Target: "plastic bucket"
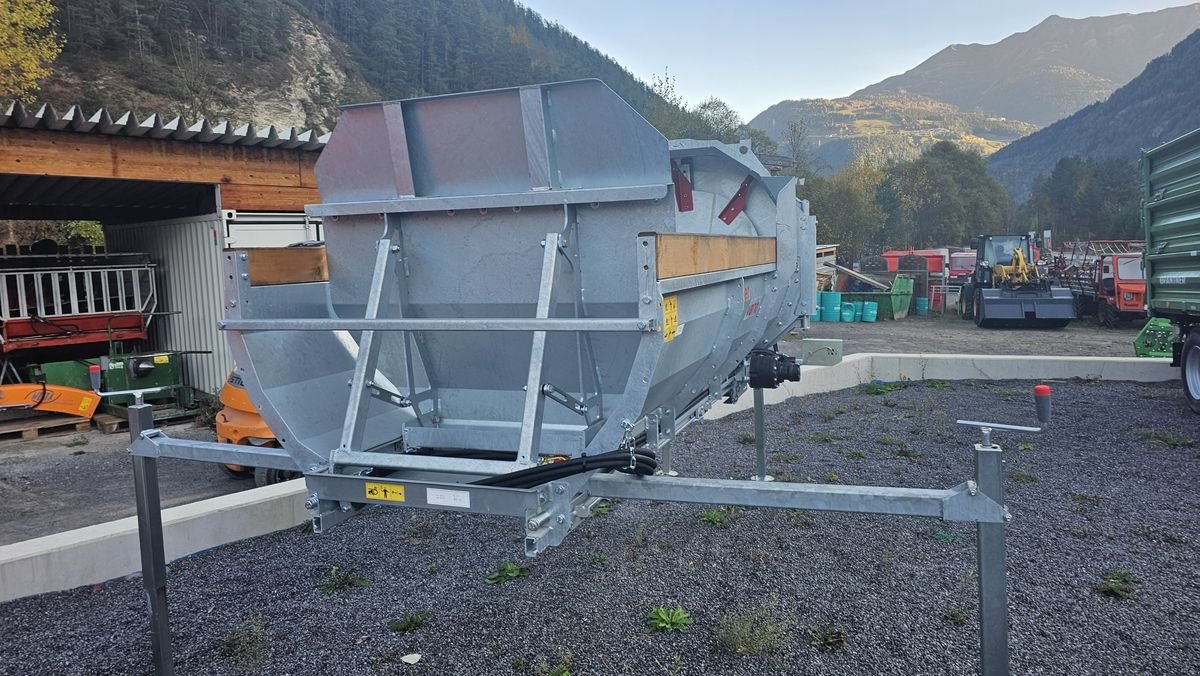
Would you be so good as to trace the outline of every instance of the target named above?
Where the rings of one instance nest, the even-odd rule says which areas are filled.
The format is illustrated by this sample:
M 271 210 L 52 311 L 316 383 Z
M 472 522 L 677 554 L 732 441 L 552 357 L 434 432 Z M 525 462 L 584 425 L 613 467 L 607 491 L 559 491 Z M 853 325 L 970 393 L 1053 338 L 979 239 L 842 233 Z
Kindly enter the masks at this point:
M 852 301 L 851 303 L 854 308 L 854 314 L 853 321 L 861 321 L 862 317 L 862 313 L 863 305 L 864 301 Z
M 877 320 L 878 310 L 878 302 L 866 301 L 863 303 L 862 314 L 862 322 L 874 322 Z
M 929 297 L 917 297 L 915 300 L 915 304 L 916 314 L 919 316 L 924 316 L 929 314 Z
M 845 303 L 841 305 L 840 318 L 841 322 L 854 322 L 855 312 L 854 305 L 851 303 Z
M 820 293 L 819 304 L 821 307 L 821 321 L 832 322 L 840 321 L 840 317 L 842 301 L 840 292 L 832 291 L 826 291 Z

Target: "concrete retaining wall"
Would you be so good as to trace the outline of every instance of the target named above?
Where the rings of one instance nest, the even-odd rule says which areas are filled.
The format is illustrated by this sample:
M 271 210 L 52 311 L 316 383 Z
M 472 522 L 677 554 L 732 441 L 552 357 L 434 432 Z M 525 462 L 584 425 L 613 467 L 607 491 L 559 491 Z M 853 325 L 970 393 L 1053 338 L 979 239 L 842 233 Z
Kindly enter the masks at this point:
M 802 366 L 802 381 L 764 392 L 768 405 L 790 398 L 845 389 L 876 380 L 887 381 L 933 379 L 954 380 L 975 379 L 1060 380 L 1074 378 L 1151 382 L 1179 379 L 1178 370 L 1169 366 L 1169 360 L 1129 358 L 894 354 L 854 354 L 833 367 Z M 132 517 L 0 547 L 0 601 L 99 583 L 141 571 L 136 518 Z M 306 495 L 303 479 L 282 484 L 240 492 L 163 510 L 163 521 L 166 557 L 170 561 L 210 548 L 298 525 L 309 517 L 303 505 Z M 753 407 L 749 391 L 735 404 L 715 406 L 706 417 L 713 419 Z

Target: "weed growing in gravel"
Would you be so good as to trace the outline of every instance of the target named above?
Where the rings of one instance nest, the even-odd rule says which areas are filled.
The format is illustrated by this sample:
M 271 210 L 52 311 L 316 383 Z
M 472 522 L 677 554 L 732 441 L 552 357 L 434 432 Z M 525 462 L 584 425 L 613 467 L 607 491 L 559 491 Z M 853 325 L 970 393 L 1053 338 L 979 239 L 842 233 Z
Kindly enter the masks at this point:
M 634 547 L 643 548 L 648 544 L 648 536 L 646 530 L 643 528 L 639 528 L 634 534 L 631 540 L 631 543 Z
M 826 432 L 819 432 L 810 435 L 809 440 L 818 443 L 830 443 L 841 439 L 838 435 Z
M 924 381 L 927 388 L 937 390 L 953 389 L 953 385 L 949 381 L 936 379 L 932 379 Z
M 816 521 L 806 510 L 797 508 L 798 509 L 790 509 L 785 513 L 787 519 L 794 527 L 805 528 L 812 526 Z
M 961 626 L 969 620 L 968 614 L 960 608 L 954 607 L 952 608 L 947 608 L 943 615 L 943 618 L 955 625 Z
M 737 438 L 739 443 L 746 445 L 754 444 L 756 440 L 755 434 L 747 431 L 743 431 L 739 433 Z
M 931 538 L 935 541 L 942 544 L 947 544 L 955 540 L 956 536 L 953 532 L 935 528 L 931 529 Z
M 336 564 L 329 568 L 326 578 L 317 586 L 327 598 L 336 593 L 370 585 L 370 580 L 358 574 L 355 568 L 344 569 Z
M 1003 388 L 996 390 L 997 397 L 998 396 L 1006 401 L 1011 401 L 1020 397 L 1025 396 L 1026 392 L 1024 390 L 1012 388 Z
M 821 419 L 826 422 L 829 422 L 833 420 L 839 415 L 847 413 L 847 409 L 843 407 L 839 407 L 835 409 L 827 409 L 821 413 Z
M 899 403 L 893 399 L 889 398 L 885 398 L 880 402 L 882 406 L 889 408 L 895 408 L 899 406 Z M 903 417 L 909 417 L 908 415 Z
M 795 453 L 777 453 L 770 456 L 772 461 L 789 463 L 793 462 L 797 462 L 802 459 L 802 455 Z
M 706 510 L 700 513 L 699 518 L 702 522 L 713 526 L 722 527 L 726 527 L 730 525 L 741 510 L 735 506 L 725 505 L 718 507 Z
M 397 633 L 407 633 L 415 631 L 425 626 L 432 617 L 432 611 L 424 610 L 415 613 L 407 614 L 400 618 L 390 620 L 387 624 L 387 628 L 391 631 Z
M 846 456 L 851 459 L 865 459 L 867 455 L 863 452 L 858 450 L 850 450 L 846 452 Z
M 89 441 L 86 435 L 80 434 L 73 437 L 63 442 L 63 445 L 67 447 L 74 447 L 87 445 Z
M 647 625 L 652 632 L 665 632 L 674 631 L 683 632 L 693 621 L 688 613 L 680 607 L 673 609 L 662 607 L 655 607 L 648 612 Z
M 232 659 L 239 667 L 248 672 L 255 673 L 261 669 L 266 656 L 268 641 L 266 633 L 266 620 L 260 615 L 254 615 L 243 620 L 227 635 L 221 640 L 219 648 L 223 655 Z
M 439 568 L 437 564 L 430 564 L 426 567 L 425 574 L 428 576 L 433 576 L 437 573 Z
M 313 520 L 310 518 L 305 520 L 306 521 L 299 526 L 301 534 L 310 534 L 314 533 L 314 527 Z
M 1153 443 L 1170 448 L 1178 448 L 1195 446 L 1196 441 L 1192 439 L 1167 430 L 1149 429 L 1139 429 L 1138 432 L 1143 438 Z
M 908 382 L 875 382 L 862 385 L 859 388 L 859 392 L 864 394 L 873 395 L 882 395 L 901 390 L 907 387 Z
M 524 566 L 509 562 L 504 562 L 499 565 L 497 569 L 488 575 L 485 579 L 486 584 L 496 585 L 516 580 L 522 577 L 528 576 L 531 572 L 529 566 Z
M 602 516 L 610 514 L 612 511 L 612 502 L 603 499 L 599 501 L 592 507 L 590 512 L 591 516 Z
M 1076 504 L 1071 507 L 1070 512 L 1082 514 L 1087 513 L 1093 508 L 1099 506 L 1103 500 L 1102 496 L 1096 495 L 1068 493 L 1070 500 Z
M 1142 581 L 1127 570 L 1111 569 L 1104 572 L 1102 576 L 1102 582 L 1094 587 L 1096 591 L 1102 594 L 1125 600 L 1132 600 L 1136 598 L 1133 585 Z
M 824 624 L 808 628 L 807 632 L 810 639 L 810 645 L 819 650 L 832 650 L 844 646 L 848 637 L 845 632 L 839 628 L 831 621 Z
M 1037 476 L 1030 473 L 1018 470 L 1011 473 L 1009 477 L 1013 482 L 1025 484 L 1037 483 L 1041 480 Z
M 1034 442 L 1020 442 L 1016 448 L 1020 451 L 1025 451 L 1025 452 L 1034 450 L 1035 446 Z
M 600 567 L 604 567 L 608 565 L 609 561 L 608 556 L 602 553 L 597 553 L 593 555 L 591 562 L 595 565 Z
M 825 476 L 826 482 L 831 483 L 838 483 L 840 480 L 838 475 L 833 471 L 829 471 Z
M 877 441 L 880 445 L 902 447 L 906 446 L 906 442 L 899 437 L 890 435 L 883 435 L 878 438 Z
M 768 601 L 757 607 L 742 609 L 727 614 L 721 619 L 717 637 L 726 649 L 735 654 L 762 655 L 775 654 L 784 648 L 792 639 L 777 609 L 779 597 L 772 595 Z

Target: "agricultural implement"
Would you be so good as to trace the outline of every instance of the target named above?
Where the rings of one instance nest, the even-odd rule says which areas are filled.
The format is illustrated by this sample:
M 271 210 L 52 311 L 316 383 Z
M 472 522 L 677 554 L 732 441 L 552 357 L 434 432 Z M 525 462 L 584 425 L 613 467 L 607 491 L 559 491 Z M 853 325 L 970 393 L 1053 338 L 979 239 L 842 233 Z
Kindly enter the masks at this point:
M 1094 240 L 1068 243 L 1058 248 L 1053 259 L 1053 267 L 1049 274 L 1074 294 L 1078 315 L 1095 315 L 1100 324 L 1113 328 L 1123 322 L 1144 321 L 1146 317 L 1145 300 L 1145 284 L 1142 267 L 1142 259 L 1144 242 L 1132 240 Z
M 815 220 L 795 197 L 795 178 L 771 176 L 745 145 L 665 139 L 600 81 L 588 80 L 347 107 L 316 168 L 324 203 L 308 208 L 326 224 L 328 280 L 256 286 L 243 253 L 225 253 L 226 330 L 245 392 L 278 440 L 280 447 L 175 440 L 154 429 L 146 406 L 131 406 L 131 430 L 144 578 L 150 604 L 155 664 L 159 674 L 172 672 L 156 458 L 175 457 L 303 473 L 315 533 L 323 533 L 369 507 L 401 507 L 509 515 L 523 525 L 525 555 L 534 556 L 563 542 L 600 498 L 730 504 L 932 517 L 978 523 L 981 660 L 986 675 L 1008 674 L 1003 485 L 999 450 L 987 436 L 975 448 L 975 476 L 947 490 L 771 482 L 766 472 L 763 390 L 800 377 L 799 363 L 775 351 L 775 343 L 815 312 Z M 694 478 L 672 460 L 673 439 L 717 402 L 738 399 L 748 389 L 754 390 L 757 472 L 746 480 Z

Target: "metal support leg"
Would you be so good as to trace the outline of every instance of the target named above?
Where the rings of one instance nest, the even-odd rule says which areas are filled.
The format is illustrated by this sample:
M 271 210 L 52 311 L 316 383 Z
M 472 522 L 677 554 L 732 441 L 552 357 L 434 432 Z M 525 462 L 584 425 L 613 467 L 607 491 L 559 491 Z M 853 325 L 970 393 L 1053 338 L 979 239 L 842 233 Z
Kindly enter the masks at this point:
M 521 430 L 517 452 L 517 464 L 530 466 L 536 464 L 539 452 L 545 399 L 542 389 L 544 374 L 547 331 L 533 331 L 530 362 L 525 391 Z M 555 297 L 555 279 L 560 237 L 557 233 L 548 233 L 543 245 L 544 250 L 536 315 L 536 319 L 547 319 L 553 314 Z
M 757 458 L 756 473 L 751 480 L 769 482 L 775 479 L 766 474 L 765 429 L 764 419 L 765 411 L 764 397 L 762 388 L 753 388 L 755 443 Z
M 977 524 L 978 581 L 980 605 L 980 662 L 982 676 L 1009 676 L 1008 622 L 1006 582 L 1006 552 L 1005 523 L 981 523 Z M 1004 505 L 1004 489 L 1002 469 L 1002 452 L 999 446 L 988 443 L 975 445 L 976 482 L 980 491 L 998 504 Z
M 159 676 L 169 676 L 174 673 L 167 596 L 166 570 L 156 458 L 133 455 L 135 492 L 142 571 L 151 628 L 151 639 L 155 672 Z M 131 441 L 136 441 L 143 431 L 153 427 L 153 407 L 146 404 L 136 404 L 128 408 Z

